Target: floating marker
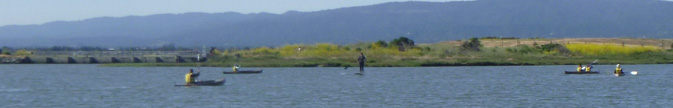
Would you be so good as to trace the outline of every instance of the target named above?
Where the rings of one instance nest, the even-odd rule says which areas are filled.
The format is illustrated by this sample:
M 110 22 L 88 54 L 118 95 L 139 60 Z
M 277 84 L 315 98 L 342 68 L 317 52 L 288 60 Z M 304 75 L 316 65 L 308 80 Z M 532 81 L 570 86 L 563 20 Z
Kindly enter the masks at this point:
M 633 75 L 637 75 L 639 73 L 636 71 L 632 71 L 631 74 Z

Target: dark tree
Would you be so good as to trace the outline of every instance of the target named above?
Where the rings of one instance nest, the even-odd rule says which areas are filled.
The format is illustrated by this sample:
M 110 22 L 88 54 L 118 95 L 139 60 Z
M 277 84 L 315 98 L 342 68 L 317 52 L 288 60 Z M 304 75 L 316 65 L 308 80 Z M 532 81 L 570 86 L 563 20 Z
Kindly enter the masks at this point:
M 461 50 L 466 51 L 480 51 L 481 44 L 479 39 L 477 38 L 472 38 L 468 41 L 464 42 L 461 46 Z
M 552 44 L 547 44 L 541 45 L 541 46 L 540 48 L 544 51 L 549 51 L 558 50 L 563 47 L 561 44 L 551 43 Z
M 397 39 L 394 39 L 394 40 L 390 42 L 390 45 L 394 46 L 403 47 L 411 47 L 415 46 L 415 42 L 412 40 L 406 37 L 401 37 Z
M 379 45 L 383 47 L 388 47 L 388 43 L 387 43 L 384 41 L 380 40 L 375 43 L 375 44 Z
M 216 47 L 211 47 L 210 51 L 209 52 L 210 55 L 214 55 L 214 51 L 216 50 Z

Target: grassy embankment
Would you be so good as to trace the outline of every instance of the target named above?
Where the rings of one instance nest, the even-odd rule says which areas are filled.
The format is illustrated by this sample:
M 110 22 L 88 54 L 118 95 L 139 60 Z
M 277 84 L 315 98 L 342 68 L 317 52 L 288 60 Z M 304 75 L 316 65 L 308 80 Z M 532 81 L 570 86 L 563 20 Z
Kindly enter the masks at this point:
M 368 57 L 367 66 L 376 67 L 441 66 L 492 66 L 515 65 L 568 65 L 585 64 L 598 59 L 598 64 L 668 64 L 673 63 L 673 54 L 670 50 L 673 40 L 667 39 L 622 39 L 600 38 L 574 38 L 572 39 L 481 39 L 480 51 L 467 51 L 461 50 L 461 44 L 466 41 L 450 41 L 431 44 L 422 44 L 411 47 L 406 47 L 404 51 L 399 51 L 399 46 L 385 46 L 374 43 L 362 43 L 339 46 L 325 43 L 313 45 L 287 45 L 275 48 L 261 47 L 248 50 L 224 51 L 216 51 L 216 55 L 212 57 L 205 63 L 152 63 L 106 64 L 102 66 L 204 66 L 227 67 L 237 64 L 248 67 L 317 67 L 322 66 L 333 67 L 356 66 L 356 59 L 361 51 Z M 560 44 L 563 47 L 543 48 L 543 44 Z

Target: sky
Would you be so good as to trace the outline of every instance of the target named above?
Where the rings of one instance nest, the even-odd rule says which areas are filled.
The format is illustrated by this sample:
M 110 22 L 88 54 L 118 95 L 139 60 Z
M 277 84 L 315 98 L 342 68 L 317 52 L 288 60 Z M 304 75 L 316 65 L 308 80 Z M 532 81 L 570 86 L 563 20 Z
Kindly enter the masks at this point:
M 410 1 L 408 0 L 0 0 L 0 26 L 13 25 L 26 25 L 41 24 L 54 21 L 75 21 L 98 17 L 113 17 L 136 16 L 145 16 L 149 15 L 170 13 L 177 14 L 191 12 L 218 13 L 223 12 L 256 13 L 262 12 L 277 13 L 279 14 L 292 10 L 305 12 L 356 6 L 361 6 L 400 1 Z M 466 1 L 464 0 L 413 0 L 418 1 L 447 2 L 452 1 Z

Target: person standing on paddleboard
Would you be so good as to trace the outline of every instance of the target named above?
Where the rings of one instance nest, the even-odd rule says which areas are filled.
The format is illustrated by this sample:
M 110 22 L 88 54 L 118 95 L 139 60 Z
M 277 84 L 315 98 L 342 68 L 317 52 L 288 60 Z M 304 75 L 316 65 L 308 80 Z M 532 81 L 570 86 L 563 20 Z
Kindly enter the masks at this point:
M 360 72 L 363 73 L 364 73 L 364 67 L 366 59 L 365 55 L 361 52 L 359 58 L 358 56 L 358 61 L 360 68 Z

